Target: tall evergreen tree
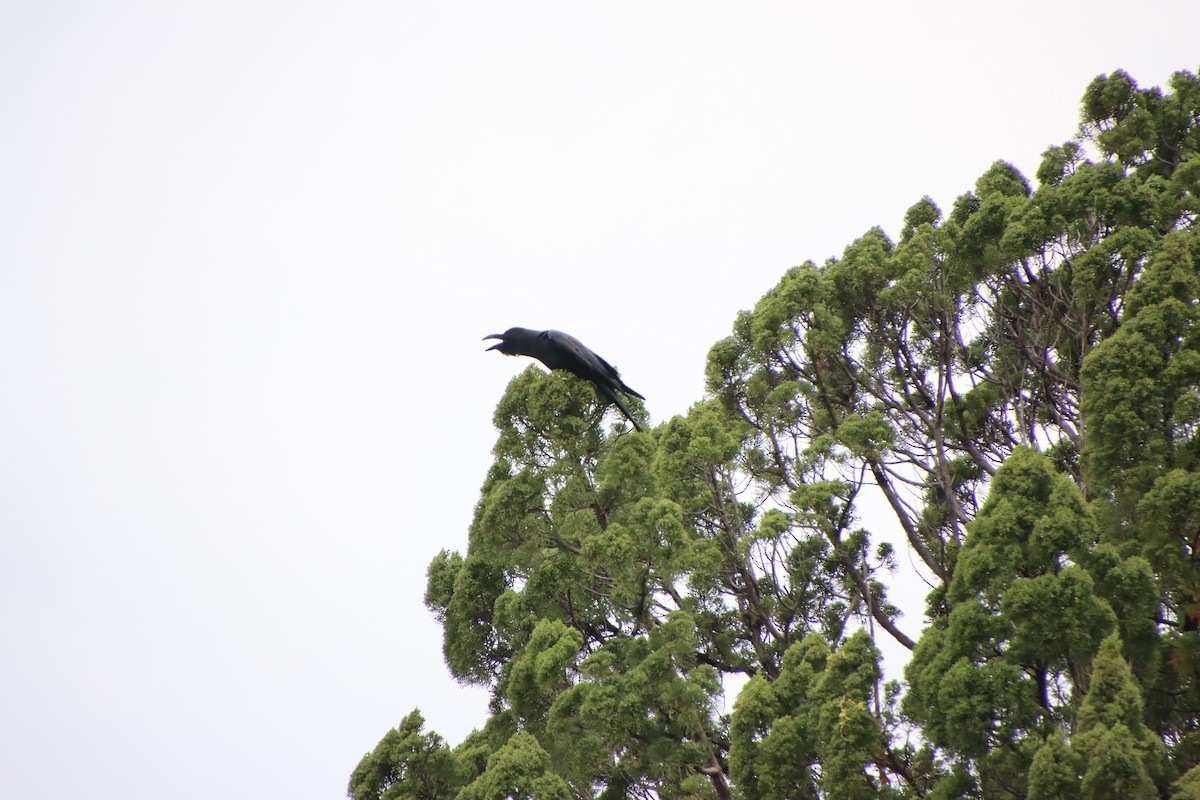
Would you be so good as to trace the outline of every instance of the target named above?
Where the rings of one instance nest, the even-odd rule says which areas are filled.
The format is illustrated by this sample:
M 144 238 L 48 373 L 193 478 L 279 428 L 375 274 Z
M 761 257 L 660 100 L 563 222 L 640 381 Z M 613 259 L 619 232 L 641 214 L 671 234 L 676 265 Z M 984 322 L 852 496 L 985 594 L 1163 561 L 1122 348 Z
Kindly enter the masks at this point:
M 1145 725 L 1140 690 L 1122 656 L 1119 638 L 1114 634 L 1104 640 L 1094 660 L 1090 687 L 1080 710 L 1072 746 L 1082 770 L 1081 796 L 1090 800 L 1151 800 L 1158 796 L 1154 781 L 1163 771 L 1163 744 Z
M 1175 74 L 1164 93 L 1116 71 L 1086 88 L 1079 138 L 1047 149 L 1031 183 L 1012 165 L 998 161 L 945 213 L 926 197 L 907 211 L 897 240 L 872 228 L 835 259 L 793 267 L 709 352 L 708 399 L 646 433 L 601 426 L 604 412 L 587 384 L 533 367 L 512 380 L 495 413 L 498 437 L 464 553 L 441 552 L 430 565 L 426 602 L 444 627 L 444 658 L 457 679 L 489 688 L 492 717 L 454 749 L 427 732 L 415 711 L 366 755 L 350 780 L 351 797 L 501 798 L 1023 798 L 1196 796 L 1200 766 L 1200 315 L 1200 82 L 1190 71 Z M 891 600 L 900 563 L 914 563 L 930 586 L 926 622 L 903 618 Z M 879 646 L 884 638 L 912 651 L 904 685 L 884 681 Z M 731 715 L 721 714 L 721 693 L 736 694 Z

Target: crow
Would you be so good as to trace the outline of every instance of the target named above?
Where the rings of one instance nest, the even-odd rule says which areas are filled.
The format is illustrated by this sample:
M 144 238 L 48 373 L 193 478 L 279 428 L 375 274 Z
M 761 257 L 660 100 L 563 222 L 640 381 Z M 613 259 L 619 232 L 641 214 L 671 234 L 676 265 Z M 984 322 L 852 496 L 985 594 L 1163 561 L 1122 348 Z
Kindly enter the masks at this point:
M 536 331 L 514 326 L 502 334 L 492 334 L 482 338 L 502 340 L 486 350 L 497 350 L 507 355 L 523 355 L 535 358 L 552 370 L 564 370 L 592 383 L 604 398 L 616 405 L 638 431 L 643 430 L 618 395 L 618 391 L 645 400 L 644 396 L 627 386 L 621 379 L 616 369 L 572 336 L 556 330 Z

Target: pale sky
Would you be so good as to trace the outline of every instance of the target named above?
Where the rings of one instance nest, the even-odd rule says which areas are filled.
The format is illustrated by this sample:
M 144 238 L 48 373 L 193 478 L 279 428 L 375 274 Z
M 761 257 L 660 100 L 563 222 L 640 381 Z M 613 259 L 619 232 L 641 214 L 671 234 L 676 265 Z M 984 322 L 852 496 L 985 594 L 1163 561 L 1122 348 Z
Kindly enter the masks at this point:
M 414 706 L 453 744 L 485 719 L 484 693 L 456 686 L 442 663 L 440 630 L 422 604 L 427 563 L 442 548 L 461 549 L 494 441 L 491 416 L 507 382 L 528 363 L 485 352 L 481 336 L 515 325 L 566 329 L 615 363 L 660 423 L 702 398 L 704 354 L 792 264 L 826 259 L 875 224 L 895 236 L 908 206 L 927 194 L 946 210 L 996 158 L 1034 175 L 1041 151 L 1074 135 L 1081 92 L 1095 75 L 1122 67 L 1147 87 L 1200 64 L 1200 3 L 1178 2 L 847 3 L 721 2 L 4 2 L 0 11 L 0 797 L 339 799 L 356 761 Z M 918 595 L 903 625 L 914 635 L 920 626 Z

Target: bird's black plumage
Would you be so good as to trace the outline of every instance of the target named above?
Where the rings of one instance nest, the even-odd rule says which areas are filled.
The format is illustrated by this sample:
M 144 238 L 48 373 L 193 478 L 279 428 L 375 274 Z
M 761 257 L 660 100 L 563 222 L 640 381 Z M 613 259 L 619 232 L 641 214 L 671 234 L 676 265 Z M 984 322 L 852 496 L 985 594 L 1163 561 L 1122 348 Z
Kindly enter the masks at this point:
M 500 334 L 487 335 L 483 340 L 499 338 L 500 342 L 486 349 L 497 350 L 507 355 L 523 355 L 535 358 L 552 370 L 564 370 L 594 384 L 603 397 L 617 406 L 638 431 L 643 430 L 620 398 L 618 391 L 645 400 L 643 396 L 625 384 L 614 367 L 569 334 L 554 330 L 538 331 L 515 327 Z

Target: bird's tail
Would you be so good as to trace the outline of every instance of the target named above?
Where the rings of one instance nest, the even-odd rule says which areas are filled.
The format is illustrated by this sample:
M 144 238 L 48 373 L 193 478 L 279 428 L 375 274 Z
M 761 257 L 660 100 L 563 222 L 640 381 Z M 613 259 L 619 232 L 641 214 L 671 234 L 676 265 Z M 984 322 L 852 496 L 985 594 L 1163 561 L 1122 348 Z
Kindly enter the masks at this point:
M 637 421 L 622 401 L 619 395 L 610 386 L 598 386 L 601 392 L 608 400 L 616 405 L 637 431 L 641 432 L 643 430 Z M 642 397 L 633 392 L 629 392 L 635 396 Z
M 617 380 L 618 388 L 625 393 L 643 400 L 646 398 L 638 392 L 628 387 L 618 376 Z

